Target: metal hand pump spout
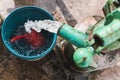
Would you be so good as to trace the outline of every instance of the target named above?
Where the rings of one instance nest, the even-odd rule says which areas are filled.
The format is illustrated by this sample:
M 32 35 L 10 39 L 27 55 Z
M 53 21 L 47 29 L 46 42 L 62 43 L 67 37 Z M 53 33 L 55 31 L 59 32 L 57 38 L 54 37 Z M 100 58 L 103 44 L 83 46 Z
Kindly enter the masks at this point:
M 58 35 L 65 39 L 74 45 L 79 48 L 81 47 L 85 47 L 89 46 L 89 44 L 88 35 L 75 29 L 69 25 L 67 24 L 65 24 L 61 27 L 60 28 L 58 31 Z

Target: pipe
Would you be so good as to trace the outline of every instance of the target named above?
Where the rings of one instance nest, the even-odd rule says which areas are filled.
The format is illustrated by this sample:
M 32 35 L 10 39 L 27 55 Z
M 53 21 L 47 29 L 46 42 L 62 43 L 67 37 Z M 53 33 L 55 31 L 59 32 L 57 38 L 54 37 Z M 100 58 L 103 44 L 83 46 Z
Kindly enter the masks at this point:
M 65 24 L 61 27 L 60 28 L 58 31 L 58 35 L 65 39 L 76 46 L 76 47 L 80 48 L 81 47 L 85 47 L 89 46 L 89 44 L 88 35 L 79 31 L 75 29 L 69 25 L 67 24 Z

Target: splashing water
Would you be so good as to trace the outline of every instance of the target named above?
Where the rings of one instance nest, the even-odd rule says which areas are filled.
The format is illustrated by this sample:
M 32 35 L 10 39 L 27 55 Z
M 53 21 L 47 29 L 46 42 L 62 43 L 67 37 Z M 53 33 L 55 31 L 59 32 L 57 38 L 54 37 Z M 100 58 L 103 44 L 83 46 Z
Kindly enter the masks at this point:
M 24 25 L 25 29 L 28 33 L 31 33 L 31 29 L 35 30 L 37 32 L 41 32 L 42 29 L 46 30 L 53 33 L 57 33 L 57 32 L 59 29 L 63 24 L 56 21 L 49 20 L 45 20 L 41 21 L 42 20 L 36 21 L 32 21 L 28 20 Z
M 44 38 L 44 44 L 42 46 L 38 47 L 34 46 L 29 42 L 25 39 L 23 38 L 24 39 L 19 39 L 12 42 L 11 42 L 12 46 L 15 50 L 15 51 L 19 52 L 17 53 L 25 56 L 34 56 L 39 54 L 45 51 L 51 46 L 53 39 L 54 35 L 53 37 L 53 33 L 51 33 L 45 30 L 41 30 L 41 32 L 39 33 L 43 34 Z M 26 30 L 25 30 L 24 26 L 19 26 L 18 28 L 12 36 L 15 37 L 13 36 L 17 36 L 27 34 Z M 11 41 L 12 39 L 13 39 L 12 37 Z
M 56 21 L 47 20 L 41 21 L 32 21 L 28 20 L 23 26 L 19 26 L 18 28 L 13 35 L 11 40 L 10 41 L 15 50 L 17 50 L 18 53 L 23 55 L 25 56 L 36 55 L 43 52 L 44 51 L 45 51 L 51 46 L 53 39 L 54 36 L 53 35 L 55 32 L 56 34 L 59 29 L 63 24 Z

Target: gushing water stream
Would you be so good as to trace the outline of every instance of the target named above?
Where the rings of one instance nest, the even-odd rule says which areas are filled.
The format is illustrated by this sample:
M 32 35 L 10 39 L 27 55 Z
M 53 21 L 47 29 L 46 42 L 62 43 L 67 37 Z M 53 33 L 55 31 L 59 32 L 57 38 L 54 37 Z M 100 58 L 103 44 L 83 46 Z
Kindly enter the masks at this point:
M 54 33 L 58 33 L 57 32 L 59 29 L 63 24 L 56 21 L 48 20 L 44 20 L 40 21 L 42 20 L 36 21 L 32 21 L 28 20 L 24 25 L 26 32 L 31 33 L 31 29 L 35 30 L 37 32 L 41 32 L 42 28 L 43 29 L 50 32 Z
M 28 20 L 23 26 L 19 26 L 18 28 L 13 35 L 13 36 L 10 41 L 11 41 L 12 45 L 15 49 L 16 51 L 17 49 L 18 53 L 21 53 L 26 56 L 27 55 L 36 55 L 42 52 L 43 52 L 49 48 L 52 43 L 54 35 L 53 37 L 53 33 L 57 33 L 57 32 L 62 25 L 63 24 L 56 21 L 47 20 L 41 21 L 32 21 Z

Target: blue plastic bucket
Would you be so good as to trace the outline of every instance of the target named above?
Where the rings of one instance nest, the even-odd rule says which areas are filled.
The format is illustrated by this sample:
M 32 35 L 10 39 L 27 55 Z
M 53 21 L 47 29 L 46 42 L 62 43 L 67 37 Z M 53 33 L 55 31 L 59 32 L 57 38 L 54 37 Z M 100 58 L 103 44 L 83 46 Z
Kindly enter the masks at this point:
M 10 42 L 11 37 L 12 35 L 19 25 L 23 25 L 26 21 L 27 23 L 27 20 L 34 20 L 32 21 L 37 20 L 43 20 L 47 19 L 54 20 L 51 14 L 48 12 L 40 8 L 31 6 L 26 6 L 28 7 L 22 7 L 17 9 L 10 13 L 3 23 L 1 31 L 2 39 L 6 48 L 11 52 L 9 53 L 11 53 L 17 57 L 21 58 L 25 60 L 36 60 L 40 59 L 44 57 L 53 49 L 56 42 L 57 36 L 57 34 L 51 34 L 53 35 L 52 40 L 52 42 L 48 49 L 44 51 L 43 52 L 36 55 L 33 55 L 29 56 L 31 55 L 25 56 L 27 55 L 21 55 L 24 53 L 19 53 L 15 50 Z

